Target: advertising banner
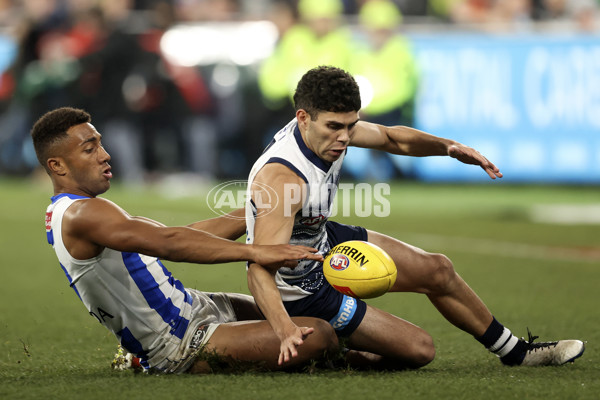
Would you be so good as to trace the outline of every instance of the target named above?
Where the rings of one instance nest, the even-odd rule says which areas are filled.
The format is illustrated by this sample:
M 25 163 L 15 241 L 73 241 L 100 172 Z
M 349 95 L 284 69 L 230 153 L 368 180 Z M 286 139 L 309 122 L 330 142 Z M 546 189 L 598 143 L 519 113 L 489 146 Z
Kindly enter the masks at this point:
M 508 181 L 575 183 L 600 183 L 600 37 L 507 36 L 455 35 L 437 36 L 411 36 L 420 69 L 420 89 L 417 101 L 415 126 L 433 134 L 454 139 L 478 149 L 499 167 Z M 444 157 L 430 157 L 413 160 L 414 171 L 420 179 L 438 181 L 468 181 L 489 179 L 479 170 Z

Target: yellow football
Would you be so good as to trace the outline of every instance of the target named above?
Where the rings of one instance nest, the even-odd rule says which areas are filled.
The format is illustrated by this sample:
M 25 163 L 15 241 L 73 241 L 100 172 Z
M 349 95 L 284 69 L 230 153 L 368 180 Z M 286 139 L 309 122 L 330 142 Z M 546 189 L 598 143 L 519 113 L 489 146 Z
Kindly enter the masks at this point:
M 324 275 L 329 283 L 338 291 L 352 297 L 364 299 L 377 297 L 387 292 L 395 282 L 397 274 L 395 263 L 387 253 L 379 247 L 369 242 L 354 240 L 341 243 L 332 248 L 325 256 L 323 264 Z

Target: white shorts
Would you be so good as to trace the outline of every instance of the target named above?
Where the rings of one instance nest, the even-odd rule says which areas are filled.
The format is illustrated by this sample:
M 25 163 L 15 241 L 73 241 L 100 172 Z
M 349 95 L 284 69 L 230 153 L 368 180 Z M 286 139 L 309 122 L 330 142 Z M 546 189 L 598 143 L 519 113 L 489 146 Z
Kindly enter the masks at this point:
M 162 361 L 152 366 L 149 372 L 163 374 L 178 373 L 182 373 L 188 370 L 193 364 L 196 358 L 216 329 L 220 324 L 224 323 L 237 321 L 235 313 L 230 299 L 226 293 L 209 293 L 191 289 L 187 289 L 193 299 L 192 306 L 192 310 L 193 316 L 179 347 L 166 358 Z

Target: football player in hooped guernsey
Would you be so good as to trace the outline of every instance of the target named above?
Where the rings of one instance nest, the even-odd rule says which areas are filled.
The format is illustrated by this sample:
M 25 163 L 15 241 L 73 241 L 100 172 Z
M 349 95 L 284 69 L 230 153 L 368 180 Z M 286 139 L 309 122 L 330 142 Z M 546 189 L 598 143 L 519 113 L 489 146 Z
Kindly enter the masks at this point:
M 294 97 L 296 117 L 279 131 L 254 165 L 249 176 L 246 212 L 248 243 L 261 244 L 301 244 L 317 248 L 324 254 L 337 244 L 350 240 L 368 241 L 380 247 L 390 255 L 397 268 L 396 280 L 390 292 L 415 292 L 425 294 L 442 315 L 452 324 L 473 336 L 506 365 L 560 365 L 582 356 L 584 343 L 578 340 L 534 343 L 531 336 L 528 341 L 516 337 L 494 317 L 481 300 L 456 272 L 450 260 L 443 255 L 430 253 L 385 235 L 360 227 L 343 225 L 329 220 L 342 164 L 348 146 L 364 147 L 407 156 L 450 156 L 461 162 L 478 166 L 493 179 L 503 177 L 498 168 L 477 151 L 457 142 L 403 126 L 386 127 L 359 120 L 359 111 L 361 106 L 358 86 L 352 76 L 338 68 L 322 66 L 308 71 L 299 81 Z M 288 359 L 302 339 L 302 331 L 289 316 L 315 316 L 330 322 L 339 336 L 347 337 L 347 360 L 355 365 L 391 369 L 414 368 L 426 365 L 433 360 L 435 353 L 432 337 L 421 328 L 407 321 L 335 291 L 324 278 L 322 262 L 314 260 L 304 260 L 295 268 L 267 269 L 259 263 L 248 262 L 248 284 L 257 304 L 273 327 L 280 341 L 280 360 Z M 260 203 L 258 197 L 267 185 L 280 199 L 276 205 Z
M 236 261 L 253 261 L 277 270 L 285 261 L 292 262 L 299 259 L 323 260 L 315 249 L 299 246 L 251 246 L 233 241 L 244 233 L 245 225 L 240 212 L 237 219 L 222 217 L 194 223 L 185 227 L 168 227 L 147 218 L 131 216 L 113 202 L 97 197 L 109 189 L 112 176 L 109 155 L 101 145 L 101 136 L 90 122 L 90 116 L 84 111 L 71 108 L 60 108 L 44 115 L 33 127 L 32 136 L 38 159 L 52 180 L 54 195 L 46 214 L 47 241 L 54 247 L 61 266 L 70 284 L 91 315 L 112 332 L 127 351 L 135 355 L 144 369 L 158 373 L 206 372 L 209 365 L 198 356 L 202 350 L 222 356 L 224 360 L 244 361 L 272 370 L 305 363 L 337 348 L 337 338 L 331 326 L 318 318 L 304 317 L 293 320 L 299 327 L 299 349 L 278 363 L 279 348 L 278 339 L 269 323 L 263 319 L 251 296 L 226 293 L 208 293 L 186 288 L 166 269 L 159 259 L 200 263 L 216 263 Z

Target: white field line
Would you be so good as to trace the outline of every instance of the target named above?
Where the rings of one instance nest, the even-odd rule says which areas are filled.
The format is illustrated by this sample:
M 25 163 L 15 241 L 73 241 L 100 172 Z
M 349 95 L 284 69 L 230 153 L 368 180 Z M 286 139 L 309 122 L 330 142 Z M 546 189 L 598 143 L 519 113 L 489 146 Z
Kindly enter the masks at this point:
M 556 260 L 561 261 L 600 263 L 600 247 L 590 248 L 557 247 L 549 246 L 525 244 L 514 242 L 497 241 L 488 239 L 483 239 L 459 237 L 428 234 L 409 234 L 407 235 L 402 235 L 402 240 L 419 246 L 428 251 L 435 249 L 453 250 L 468 253 L 526 259 Z
M 539 204 L 533 206 L 530 211 L 530 219 L 535 222 L 543 223 L 562 224 L 570 225 L 575 224 L 579 224 L 600 225 L 600 204 L 553 204 L 547 205 Z

